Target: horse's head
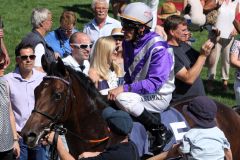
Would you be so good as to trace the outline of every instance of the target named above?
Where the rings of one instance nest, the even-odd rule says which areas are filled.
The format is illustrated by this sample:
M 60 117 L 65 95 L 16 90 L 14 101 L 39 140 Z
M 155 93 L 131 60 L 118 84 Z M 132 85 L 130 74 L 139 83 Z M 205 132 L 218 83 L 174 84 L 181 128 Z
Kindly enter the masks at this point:
M 63 63 L 60 58 L 57 63 L 53 63 L 47 66 L 42 66 L 48 74 L 43 80 L 39 86 L 35 90 L 35 106 L 33 111 L 27 122 L 21 132 L 25 142 L 30 146 L 28 147 L 33 147 L 37 145 L 41 137 L 44 136 L 44 129 L 49 128 L 51 124 L 59 124 L 64 122 L 67 118 L 71 105 L 70 105 L 72 97 L 71 96 L 71 89 L 70 85 L 71 85 L 69 74 L 65 68 Z
M 100 143 L 105 141 L 109 133 L 107 127 L 106 123 L 101 116 L 101 112 L 107 105 L 100 94 L 95 87 L 93 82 L 86 76 L 82 73 L 74 70 L 68 66 L 64 66 L 64 65 L 60 58 L 56 63 L 46 64 L 43 57 L 42 64 L 44 69 L 47 73 L 40 85 L 35 90 L 35 107 L 31 115 L 22 130 L 22 135 L 26 143 L 29 147 L 33 147 L 37 145 L 46 132 L 44 132 L 56 124 L 62 124 L 67 130 L 66 138 L 68 143 L 68 147 L 72 154 L 76 156 L 83 151 L 87 150 L 103 150 L 105 143 Z

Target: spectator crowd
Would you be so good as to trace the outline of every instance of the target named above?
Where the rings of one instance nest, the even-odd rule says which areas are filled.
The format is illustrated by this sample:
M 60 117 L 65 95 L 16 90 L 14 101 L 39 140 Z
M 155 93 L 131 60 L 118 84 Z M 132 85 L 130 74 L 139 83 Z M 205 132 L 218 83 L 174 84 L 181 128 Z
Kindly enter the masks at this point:
M 46 143 L 40 144 L 34 148 L 28 148 L 21 136 L 21 131 L 29 117 L 35 105 L 34 89 L 40 84 L 46 74 L 40 59 L 45 56 L 49 64 L 61 60 L 66 65 L 71 67 L 78 72 L 82 72 L 90 78 L 99 92 L 109 100 L 115 102 L 115 109 L 109 107 L 104 110 L 102 114 L 108 125 L 112 136 L 121 136 L 121 141 L 113 144 L 103 152 L 85 152 L 80 155 L 79 159 L 140 159 L 134 150 L 137 146 L 128 137 L 133 125 L 132 118 L 141 123 L 154 138 L 153 145 L 149 148 L 154 155 L 160 153 L 165 145 L 169 142 L 173 135 L 172 131 L 164 125 L 156 115 L 165 111 L 170 104 L 189 97 L 196 97 L 185 108 L 185 113 L 189 115 L 193 129 L 186 133 L 182 141 L 172 148 L 189 158 L 199 159 L 232 159 L 230 145 L 224 134 L 217 126 L 215 121 L 216 111 L 216 105 L 211 99 L 207 98 L 203 82 L 200 75 L 204 66 L 208 69 L 207 76 L 207 91 L 216 90 L 215 83 L 218 62 L 221 58 L 221 68 L 222 92 L 226 92 L 229 87 L 230 65 L 234 66 L 236 70 L 234 86 L 236 105 L 240 107 L 240 41 L 236 38 L 239 28 L 234 22 L 240 22 L 240 13 L 239 0 L 176 0 L 167 0 L 160 5 L 158 0 L 141 0 L 132 2 L 129 0 L 92 0 L 91 7 L 94 18 L 84 26 L 82 32 L 76 27 L 77 17 L 73 10 L 63 11 L 59 18 L 59 27 L 52 30 L 52 12 L 46 8 L 33 8 L 31 15 L 32 30 L 21 39 L 15 50 L 15 62 L 11 62 L 16 64 L 14 70 L 4 76 L 4 70 L 10 65 L 10 60 L 7 48 L 4 43 L 4 30 L 0 28 L 0 159 L 7 160 L 15 159 L 26 160 L 47 160 L 48 147 L 44 144 L 52 144 L 54 132 L 49 133 L 46 137 Z M 200 52 L 191 47 L 195 40 L 190 31 L 206 29 L 208 33 L 208 40 L 201 45 Z M 74 159 L 67 151 L 67 144 L 64 136 L 58 139 L 57 149 L 61 159 Z M 108 13 L 112 7 L 114 19 Z M 206 123 L 206 117 L 210 117 L 211 123 Z M 198 148 L 204 148 L 198 153 Z M 200 145 L 205 142 L 204 146 Z

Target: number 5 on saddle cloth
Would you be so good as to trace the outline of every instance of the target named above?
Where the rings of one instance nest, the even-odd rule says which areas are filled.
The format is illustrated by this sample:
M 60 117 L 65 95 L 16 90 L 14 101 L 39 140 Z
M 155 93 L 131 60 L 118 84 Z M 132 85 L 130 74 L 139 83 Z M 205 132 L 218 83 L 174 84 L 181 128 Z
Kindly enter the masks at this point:
M 190 128 L 187 122 L 181 113 L 175 109 L 171 107 L 169 107 L 166 111 L 162 112 L 160 116 L 161 117 L 161 121 L 167 128 L 171 130 L 174 136 L 173 137 L 169 143 L 164 147 L 163 151 L 166 151 L 170 149 L 173 145 L 174 144 L 178 143 L 183 137 L 184 135 Z M 133 128 L 131 133 L 130 136 L 131 141 L 132 141 L 136 144 L 140 156 L 147 155 L 152 155 L 152 154 L 149 150 L 150 146 L 149 145 L 149 140 L 147 132 L 144 127 L 143 125 L 138 122 L 134 122 Z

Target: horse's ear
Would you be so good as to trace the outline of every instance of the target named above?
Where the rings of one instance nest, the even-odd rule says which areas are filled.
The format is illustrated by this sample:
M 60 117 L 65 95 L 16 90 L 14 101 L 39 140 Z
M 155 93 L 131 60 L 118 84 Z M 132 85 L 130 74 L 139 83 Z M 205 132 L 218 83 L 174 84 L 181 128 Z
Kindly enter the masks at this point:
M 45 54 L 43 54 L 41 58 L 41 62 L 43 70 L 47 73 L 49 73 L 50 69 L 50 65 L 47 60 Z
M 60 71 L 61 75 L 66 76 L 67 75 L 67 71 L 63 62 L 61 58 L 59 57 L 58 56 L 57 63 L 57 69 L 59 73 Z

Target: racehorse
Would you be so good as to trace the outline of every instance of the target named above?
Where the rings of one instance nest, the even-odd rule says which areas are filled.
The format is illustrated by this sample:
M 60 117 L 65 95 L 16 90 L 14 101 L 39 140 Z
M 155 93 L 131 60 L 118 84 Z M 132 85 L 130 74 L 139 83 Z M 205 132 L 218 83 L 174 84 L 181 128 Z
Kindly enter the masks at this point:
M 52 63 L 50 67 L 47 63 L 46 64 L 43 57 L 43 68 L 48 74 L 41 83 L 35 90 L 35 107 L 33 111 L 21 133 L 25 142 L 31 147 L 36 146 L 39 140 L 44 134 L 43 130 L 51 126 L 51 125 L 62 124 L 64 128 L 67 128 L 66 138 L 70 152 L 76 159 L 80 152 L 87 151 L 87 150 L 94 151 L 103 150 L 108 139 L 109 132 L 106 124 L 101 115 L 102 111 L 107 105 L 89 78 L 80 72 L 76 72 L 69 67 L 65 67 L 61 59 L 57 64 Z
M 102 110 L 108 105 L 99 93 L 89 78 L 82 73 L 75 71 L 69 67 L 64 65 L 62 61 L 58 58 L 58 62 L 50 65 L 43 64 L 44 71 L 47 71 L 47 75 L 35 90 L 35 107 L 30 117 L 22 130 L 21 135 L 28 146 L 33 147 L 39 143 L 39 139 L 44 135 L 44 130 L 55 124 L 63 124 L 63 127 L 66 128 L 66 138 L 70 153 L 76 158 L 81 153 L 85 151 L 102 151 L 107 144 L 108 136 L 108 132 L 105 121 L 101 117 Z M 222 129 L 230 143 L 234 160 L 240 160 L 240 141 L 239 137 L 240 129 L 240 116 L 230 108 L 217 102 L 218 110 L 216 119 L 219 128 Z M 173 106 L 182 113 L 182 107 L 190 101 L 189 99 L 175 104 Z M 187 121 L 188 116 L 184 115 Z

